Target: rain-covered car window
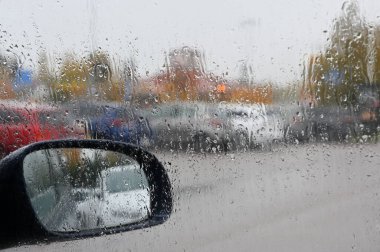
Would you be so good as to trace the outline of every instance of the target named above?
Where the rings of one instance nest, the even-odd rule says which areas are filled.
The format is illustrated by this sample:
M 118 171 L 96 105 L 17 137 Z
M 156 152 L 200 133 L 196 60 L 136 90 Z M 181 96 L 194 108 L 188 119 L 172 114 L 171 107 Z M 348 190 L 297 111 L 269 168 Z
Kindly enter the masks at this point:
M 44 251 L 78 250 L 115 251 L 135 250 L 188 251 L 380 251 L 380 146 L 378 142 L 380 127 L 380 3 L 376 0 L 323 0 L 315 1 L 197 0 L 185 2 L 169 0 L 116 1 L 111 0 L 57 1 L 0 0 L 0 158 L 33 142 L 58 139 L 106 139 L 138 145 L 152 152 L 168 170 L 174 193 L 174 210 L 169 220 L 161 226 L 113 235 L 17 248 L 21 250 Z M 48 201 L 50 190 L 44 176 L 39 181 Z M 88 192 L 79 188 L 77 194 L 78 199 Z M 40 159 L 32 162 L 37 165 L 45 162 L 42 154 Z

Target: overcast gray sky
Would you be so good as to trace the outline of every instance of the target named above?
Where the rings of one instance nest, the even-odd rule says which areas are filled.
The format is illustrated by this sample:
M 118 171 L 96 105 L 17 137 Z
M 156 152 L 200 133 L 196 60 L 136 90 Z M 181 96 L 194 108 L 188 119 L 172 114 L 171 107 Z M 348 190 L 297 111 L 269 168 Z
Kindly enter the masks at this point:
M 230 76 L 238 76 L 239 67 L 243 61 L 248 61 L 252 67 L 256 81 L 271 80 L 282 83 L 299 78 L 302 70 L 302 62 L 309 54 L 317 52 L 324 47 L 329 32 L 333 23 L 333 19 L 339 15 L 344 1 L 338 0 L 267 0 L 263 1 L 247 0 L 201 0 L 183 1 L 165 0 L 161 1 L 147 0 L 126 1 L 122 0 L 76 0 L 60 1 L 38 0 L 34 1 L 24 0 L 0 0 L 0 44 L 4 50 L 17 43 L 18 48 L 13 47 L 11 51 L 19 55 L 23 54 L 22 59 L 26 67 L 36 67 L 36 52 L 45 47 L 50 55 L 59 57 L 60 52 L 70 51 L 83 55 L 98 47 L 105 49 L 117 58 L 128 58 L 132 55 L 138 63 L 141 73 L 158 71 L 164 62 L 164 52 L 185 45 L 196 46 L 205 52 L 207 69 L 217 74 L 228 72 Z M 380 23 L 380 4 L 378 0 L 360 0 L 359 5 L 363 16 L 370 22 Z

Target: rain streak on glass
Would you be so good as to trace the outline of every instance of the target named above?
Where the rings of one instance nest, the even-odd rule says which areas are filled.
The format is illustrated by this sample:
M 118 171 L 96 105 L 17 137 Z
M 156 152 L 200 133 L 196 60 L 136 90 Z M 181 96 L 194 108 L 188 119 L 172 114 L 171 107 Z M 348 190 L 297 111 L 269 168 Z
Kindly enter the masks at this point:
M 174 213 L 164 225 L 154 228 L 86 240 L 71 241 L 64 244 L 45 244 L 27 249 L 48 251 L 58 249 L 105 250 L 148 250 L 153 248 L 164 251 L 231 251 L 278 251 L 379 251 L 380 230 L 379 168 L 380 94 L 380 4 L 375 0 L 266 1 L 244 0 L 178 2 L 169 0 L 159 1 L 72 1 L 36 2 L 1 0 L 0 5 L 0 158 L 33 142 L 58 139 L 107 139 L 137 145 L 153 153 L 169 172 L 174 194 Z M 83 209 L 102 198 L 97 191 L 69 183 L 73 195 L 79 199 L 92 195 L 94 200 L 81 205 Z M 104 221 L 82 211 L 81 226 L 70 225 L 67 230 L 105 226 Z M 118 191 L 119 168 L 115 168 L 113 176 L 105 172 L 98 177 L 108 181 L 96 185 Z M 47 174 L 39 176 L 42 193 L 54 195 L 47 183 Z M 42 216 L 61 209 L 52 207 L 39 210 Z M 72 201 L 71 218 L 81 206 Z M 41 152 L 35 164 L 43 164 L 45 156 Z M 62 225 L 51 222 L 51 229 L 62 230 Z M 114 215 L 120 216 L 121 209 L 114 209 Z

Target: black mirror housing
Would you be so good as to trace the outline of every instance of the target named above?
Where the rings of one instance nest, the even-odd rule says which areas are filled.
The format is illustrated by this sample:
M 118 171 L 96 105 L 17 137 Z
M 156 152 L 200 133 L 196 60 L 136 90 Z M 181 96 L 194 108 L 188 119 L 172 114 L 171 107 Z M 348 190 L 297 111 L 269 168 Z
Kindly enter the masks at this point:
M 0 201 L 1 199 L 0 216 L 3 218 L 0 226 L 0 248 L 11 246 L 21 243 L 34 243 L 44 241 L 49 241 L 81 238 L 121 232 L 149 227 L 163 223 L 168 219 L 172 211 L 172 194 L 169 178 L 163 166 L 154 155 L 136 146 L 119 142 L 103 140 L 59 140 L 34 143 L 22 148 L 12 153 L 0 161 Z M 146 175 L 149 186 L 150 198 L 150 214 L 148 218 L 134 223 L 112 227 L 107 227 L 87 230 L 67 232 L 53 232 L 46 229 L 41 223 L 37 217 L 32 205 L 26 189 L 26 184 L 23 172 L 23 162 L 25 157 L 29 154 L 39 150 L 52 149 L 58 148 L 87 148 L 112 151 L 125 154 L 133 158 L 139 163 Z

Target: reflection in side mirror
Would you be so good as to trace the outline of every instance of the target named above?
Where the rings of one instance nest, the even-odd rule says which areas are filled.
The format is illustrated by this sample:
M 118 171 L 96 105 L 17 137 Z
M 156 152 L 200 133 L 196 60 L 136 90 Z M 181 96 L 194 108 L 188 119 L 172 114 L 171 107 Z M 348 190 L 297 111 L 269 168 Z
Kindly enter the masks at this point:
M 125 154 L 108 150 L 85 148 L 58 148 L 54 149 L 43 149 L 30 153 L 24 158 L 23 167 L 27 193 L 37 217 L 41 223 L 48 231 L 61 232 L 68 232 L 113 227 L 142 221 L 149 217 L 151 208 L 151 201 L 148 181 L 146 175 L 138 162 Z

